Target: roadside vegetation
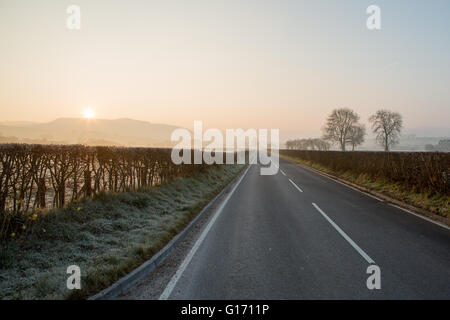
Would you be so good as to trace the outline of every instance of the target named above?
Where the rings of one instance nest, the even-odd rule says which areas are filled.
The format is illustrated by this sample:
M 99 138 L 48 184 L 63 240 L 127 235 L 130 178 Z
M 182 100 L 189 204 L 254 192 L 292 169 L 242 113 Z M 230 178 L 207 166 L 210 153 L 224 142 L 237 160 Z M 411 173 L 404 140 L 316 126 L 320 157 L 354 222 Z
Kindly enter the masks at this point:
M 26 214 L 27 219 L 32 220 L 32 232 L 13 237 L 9 234 L 8 240 L 0 243 L 0 299 L 78 299 L 85 298 L 102 290 L 150 258 L 187 225 L 189 221 L 242 170 L 243 165 L 215 165 L 204 170 L 196 171 L 187 176 L 180 175 L 176 178 L 168 180 L 154 186 L 148 185 L 135 190 L 119 192 L 107 191 L 100 191 L 91 197 L 75 199 L 63 207 L 51 209 L 38 215 Z M 77 265 L 81 268 L 82 280 L 82 290 L 68 290 L 66 286 L 67 275 L 66 270 L 69 265 Z
M 450 154 L 446 153 L 414 152 L 409 153 L 403 152 L 349 152 L 327 151 L 280 150 L 280 156 L 286 159 L 318 170 L 332 175 L 362 187 L 432 213 L 436 215 L 435 219 L 450 224 L 450 179 L 449 175 L 450 165 Z
M 310 167 L 351 183 L 367 191 L 389 198 L 398 204 L 412 206 L 420 213 L 450 225 L 450 154 L 437 152 L 390 152 L 393 146 L 398 144 L 401 131 L 403 127 L 403 118 L 398 112 L 382 109 L 378 110 L 368 118 L 372 131 L 376 136 L 377 143 L 384 148 L 384 152 L 346 152 L 348 145 L 353 151 L 364 142 L 366 133 L 365 125 L 359 122 L 360 116 L 354 111 L 348 108 L 333 109 L 323 127 L 323 135 L 321 139 L 301 139 L 287 140 L 286 145 L 287 150 L 280 150 L 280 156 L 288 160 Z M 439 151 L 445 151 L 445 139 L 439 143 Z M 333 145 L 342 151 L 329 151 Z M 433 150 L 433 145 L 428 150 Z
M 90 198 L 105 192 L 117 193 L 156 186 L 180 177 L 184 177 L 199 173 L 206 169 L 207 165 L 182 164 L 178 165 L 174 164 L 171 159 L 171 149 L 151 148 L 88 147 L 80 145 L 65 145 L 61 146 L 43 145 L 5 144 L 0 146 L 0 241 L 28 234 L 33 231 L 30 227 L 33 221 L 44 212 L 57 208 L 63 208 L 68 204 L 83 198 Z
M 327 118 L 325 123 L 322 128 L 323 134 L 322 138 L 308 139 L 298 139 L 288 140 L 285 144 L 287 149 L 294 150 L 313 150 L 328 151 L 333 145 L 342 151 L 346 151 L 349 145 L 354 152 L 358 146 L 364 144 L 366 133 L 366 125 L 359 122 L 360 117 L 354 110 L 347 108 L 333 109 Z M 382 146 L 385 152 L 389 152 L 393 146 L 399 143 L 399 138 L 401 130 L 403 126 L 403 118 L 399 113 L 384 109 L 380 109 L 368 119 L 371 124 L 372 131 L 376 136 L 377 143 Z

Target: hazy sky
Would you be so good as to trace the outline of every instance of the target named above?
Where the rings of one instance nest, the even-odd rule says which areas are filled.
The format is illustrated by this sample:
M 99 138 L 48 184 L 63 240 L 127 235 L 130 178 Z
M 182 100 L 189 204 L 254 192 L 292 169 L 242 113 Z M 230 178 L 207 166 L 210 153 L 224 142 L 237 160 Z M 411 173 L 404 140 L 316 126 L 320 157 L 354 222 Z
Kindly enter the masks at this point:
M 405 126 L 411 128 L 423 126 L 450 127 L 450 1 L 374 1 L 281 1 L 206 1 L 185 0 L 181 1 L 45 0 L 0 0 L 0 121 L 18 120 L 49 121 L 59 117 L 78 117 L 85 107 L 95 108 L 97 117 L 110 119 L 123 117 L 191 127 L 194 120 L 203 120 L 206 127 L 231 128 L 244 127 L 280 128 L 283 134 L 297 137 L 318 136 L 327 114 L 335 107 L 349 107 L 355 109 L 366 123 L 370 114 L 380 107 L 396 110 L 403 114 Z M 381 7 L 382 30 L 372 32 L 366 28 L 366 9 L 371 3 Z M 81 7 L 81 31 L 71 31 L 66 28 L 67 8 L 71 3 Z

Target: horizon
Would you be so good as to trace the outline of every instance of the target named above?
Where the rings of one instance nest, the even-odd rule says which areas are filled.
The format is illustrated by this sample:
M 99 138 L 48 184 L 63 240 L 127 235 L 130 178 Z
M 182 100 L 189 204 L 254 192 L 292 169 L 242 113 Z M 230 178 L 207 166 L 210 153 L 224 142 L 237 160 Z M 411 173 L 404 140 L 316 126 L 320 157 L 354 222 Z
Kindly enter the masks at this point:
M 150 2 L 77 1 L 82 13 L 81 30 L 68 30 L 65 24 L 67 4 L 60 1 L 48 1 L 42 4 L 23 1 L 8 2 L 0 1 L 0 88 L 1 121 L 27 121 L 48 122 L 55 118 L 80 116 L 86 109 L 92 110 L 97 118 L 127 118 L 188 128 L 199 118 L 208 126 L 221 129 L 232 128 L 279 128 L 286 138 L 321 136 L 321 128 L 332 109 L 343 107 L 353 108 L 360 116 L 363 122 L 380 107 L 400 112 L 404 118 L 405 128 L 436 127 L 450 131 L 448 120 L 450 116 L 450 94 L 447 89 L 450 78 L 450 44 L 441 39 L 449 38 L 450 23 L 446 17 L 450 4 L 446 1 L 408 3 L 404 1 L 377 1 L 382 11 L 382 30 L 370 31 L 365 26 L 369 1 L 351 1 L 339 4 L 329 1 L 318 3 L 291 1 L 280 4 L 274 1 L 264 2 L 233 3 L 226 7 L 216 2 L 174 3 Z
M 122 118 L 110 119 L 80 116 L 82 117 L 65 117 L 57 118 L 47 122 L 25 121 L 0 121 L 0 126 L 11 127 L 19 127 L 29 128 L 34 126 L 32 125 L 41 125 L 50 124 L 58 121 L 65 120 L 86 121 L 84 122 L 94 124 L 98 121 L 111 121 L 111 122 L 124 120 L 134 122 L 138 122 L 151 125 L 172 127 L 179 128 L 185 128 L 193 132 L 193 127 L 179 127 L 169 123 L 159 123 L 136 119 L 128 118 Z M 450 134 L 439 134 L 446 130 L 446 128 L 422 127 L 416 128 L 403 128 L 400 137 L 401 141 L 405 141 L 412 138 L 415 139 L 446 139 L 450 138 Z M 283 146 L 288 140 L 305 139 L 321 139 L 323 135 L 313 136 L 297 136 L 287 135 L 280 131 L 280 142 Z M 371 150 L 376 144 L 374 143 L 375 135 L 371 130 L 368 130 L 366 141 L 361 146 L 362 150 L 367 150 L 368 146 Z M 228 128 L 231 129 L 242 129 L 246 130 L 252 128 Z M 213 129 L 205 126 L 203 132 L 208 129 Z M 223 133 L 227 129 L 218 129 Z M 0 137 L 2 136 L 2 132 L 0 130 Z M 33 138 L 29 137 L 27 139 L 33 140 Z
M 303 313 L 305 301 L 432 300 L 450 299 L 450 0 L 397 0 L 283 0 L 128 0 L 0 0 L 0 300 L 140 300 L 150 317 L 157 311 L 169 318 L 283 318 L 278 313 Z M 336 314 L 336 303 L 327 308 Z

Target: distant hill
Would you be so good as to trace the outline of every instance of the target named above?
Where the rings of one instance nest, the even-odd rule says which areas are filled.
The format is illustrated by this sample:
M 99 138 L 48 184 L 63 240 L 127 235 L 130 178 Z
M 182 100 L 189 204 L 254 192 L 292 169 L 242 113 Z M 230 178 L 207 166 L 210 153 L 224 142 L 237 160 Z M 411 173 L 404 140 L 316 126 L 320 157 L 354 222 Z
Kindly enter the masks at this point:
M 410 135 L 411 136 L 413 135 L 419 137 L 450 137 L 450 127 L 441 127 L 421 126 L 423 127 L 410 128 L 406 128 L 402 131 L 402 135 L 406 136 Z
M 6 126 L 19 127 L 23 127 L 35 125 L 37 124 L 36 122 L 26 121 L 8 121 L 4 122 L 0 122 L 0 126 Z
M 171 133 L 179 127 L 163 124 L 154 124 L 144 121 L 128 119 L 118 119 L 114 120 L 96 119 L 74 118 L 62 118 L 46 123 L 32 123 L 28 122 L 0 123 L 0 136 L 4 138 L 12 139 L 16 138 L 18 142 L 30 142 L 51 143 L 55 141 L 71 144 L 102 145 L 144 146 L 157 146 L 162 147 L 174 145 L 170 140 Z
M 450 128 L 440 127 L 417 127 L 415 128 L 407 128 L 403 129 L 399 138 L 399 144 L 393 146 L 392 151 L 426 151 L 426 145 L 437 145 L 441 140 L 450 139 Z M 383 149 L 376 141 L 374 134 L 369 130 L 369 134 L 366 138 L 362 146 L 358 147 L 359 150 L 375 150 L 382 151 Z
M 444 136 L 438 137 L 426 137 L 416 136 L 413 134 L 408 135 L 401 135 L 399 140 L 399 144 L 393 146 L 391 151 L 427 151 L 426 145 L 436 145 L 442 140 L 449 139 Z M 382 151 L 383 149 L 376 141 L 375 137 L 366 137 L 364 144 L 357 149 L 360 150 L 368 150 L 370 151 L 375 150 Z

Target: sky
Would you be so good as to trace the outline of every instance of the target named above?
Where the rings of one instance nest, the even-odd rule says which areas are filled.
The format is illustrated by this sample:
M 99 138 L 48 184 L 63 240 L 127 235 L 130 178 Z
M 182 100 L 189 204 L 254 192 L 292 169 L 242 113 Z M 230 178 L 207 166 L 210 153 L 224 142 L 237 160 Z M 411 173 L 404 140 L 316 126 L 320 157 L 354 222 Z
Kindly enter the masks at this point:
M 354 109 L 360 116 L 363 123 L 380 107 L 400 112 L 404 118 L 405 127 L 440 127 L 450 131 L 450 1 L 361 0 L 329 1 L 263 1 L 167 0 L 163 1 L 65 0 L 0 0 L 0 121 L 29 121 L 46 122 L 61 117 L 80 117 L 84 109 L 93 108 L 98 119 L 130 118 L 191 128 L 194 120 L 202 120 L 206 128 L 279 128 L 283 137 L 319 137 L 327 115 L 335 108 L 346 107 Z M 67 7 L 73 4 L 81 8 L 81 30 L 70 30 L 66 27 Z M 366 8 L 373 3 L 381 8 L 381 30 L 368 30 Z

